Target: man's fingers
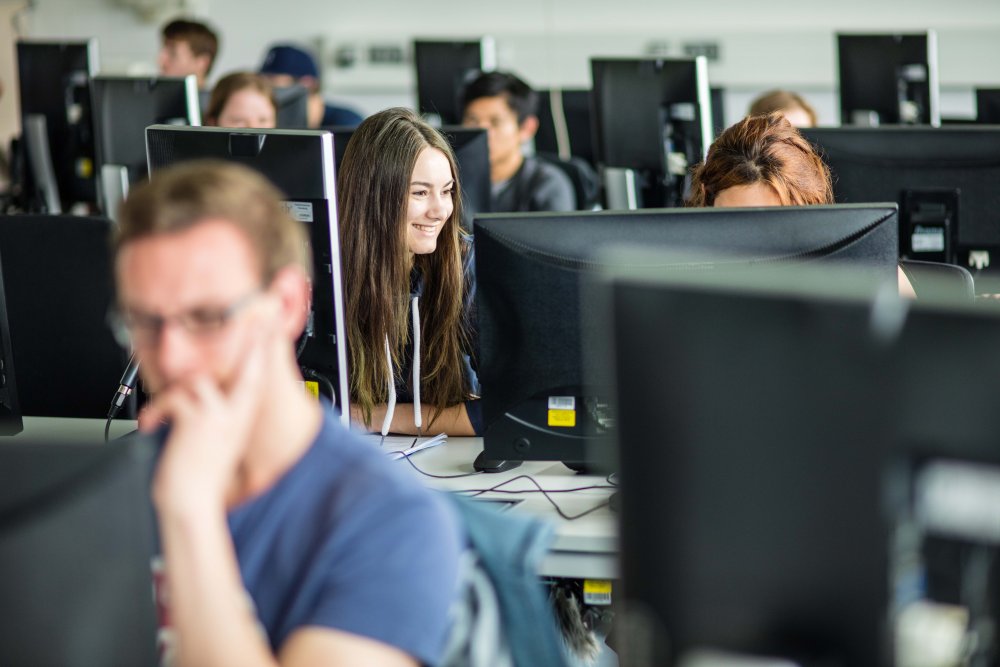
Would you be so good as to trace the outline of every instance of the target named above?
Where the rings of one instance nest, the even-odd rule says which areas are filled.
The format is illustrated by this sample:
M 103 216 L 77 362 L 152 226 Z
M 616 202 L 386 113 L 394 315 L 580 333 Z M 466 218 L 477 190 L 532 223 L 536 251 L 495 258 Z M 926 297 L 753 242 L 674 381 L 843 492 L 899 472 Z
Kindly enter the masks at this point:
M 139 418 L 140 430 L 147 432 L 154 431 L 164 423 L 173 421 L 191 412 L 193 408 L 193 398 L 183 387 L 179 387 L 159 393 L 142 411 Z

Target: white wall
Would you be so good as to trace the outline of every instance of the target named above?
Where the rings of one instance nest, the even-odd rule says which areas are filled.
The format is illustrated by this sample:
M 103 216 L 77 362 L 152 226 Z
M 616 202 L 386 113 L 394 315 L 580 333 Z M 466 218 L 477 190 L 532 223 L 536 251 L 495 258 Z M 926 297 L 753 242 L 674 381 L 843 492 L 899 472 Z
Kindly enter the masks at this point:
M 0 98 L 0 152 L 5 152 L 12 136 L 20 133 L 19 100 L 14 47 L 0 50 L 0 81 L 3 87 L 3 92 Z M 28 0 L 1 0 L 0 5 L 0 44 L 13 44 L 15 37 L 15 26 L 19 25 L 18 18 Z
M 710 66 L 710 80 L 727 89 L 727 117 L 737 119 L 752 95 L 775 85 L 799 90 L 817 104 L 823 122 L 836 120 L 834 31 L 893 31 L 934 28 L 938 31 L 944 114 L 972 115 L 971 88 L 976 85 L 1000 85 L 1000 0 L 742 0 L 504 0 L 500 2 L 474 2 L 391 0 L 195 0 L 200 16 L 222 29 L 224 43 L 215 74 L 238 68 L 256 66 L 270 42 L 284 38 L 319 46 L 323 54 L 327 95 L 349 101 L 369 112 L 390 104 L 412 102 L 412 76 L 409 65 L 371 65 L 364 59 L 369 46 L 383 44 L 407 45 L 414 36 L 438 37 L 492 35 L 496 38 L 500 67 L 517 70 L 536 86 L 589 85 L 589 55 L 641 55 L 656 47 L 663 55 L 680 55 L 683 42 L 712 40 L 721 44 L 721 59 Z M 151 71 L 156 52 L 158 21 L 144 24 L 131 11 L 115 6 L 112 0 L 36 0 L 30 23 L 32 34 L 47 37 L 99 37 L 104 71 Z M 332 64 L 334 52 L 352 46 L 359 56 L 353 68 L 339 69 Z

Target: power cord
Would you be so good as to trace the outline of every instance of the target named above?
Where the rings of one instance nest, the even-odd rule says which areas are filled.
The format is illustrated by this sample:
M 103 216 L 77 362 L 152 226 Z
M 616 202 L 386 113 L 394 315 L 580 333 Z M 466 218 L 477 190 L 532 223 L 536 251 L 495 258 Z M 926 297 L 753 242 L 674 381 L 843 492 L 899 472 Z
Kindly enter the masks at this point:
M 409 452 L 411 453 L 400 452 L 401 456 L 420 474 L 435 479 L 451 479 L 468 477 L 482 475 L 485 471 L 477 471 L 469 473 L 465 473 L 450 475 L 440 475 L 427 472 L 421 469 L 412 461 L 411 457 L 418 452 Z M 414 439 L 410 446 L 411 447 L 415 446 L 420 437 L 418 434 Z
M 528 475 L 519 475 L 486 489 L 470 489 L 455 491 L 453 493 L 469 494 L 473 498 L 489 492 L 494 492 L 515 494 L 540 492 L 565 521 L 573 521 L 590 514 L 610 504 L 605 500 L 591 508 L 575 515 L 567 515 L 550 496 L 550 494 L 596 489 L 618 488 L 614 485 L 593 485 L 568 489 L 546 490 L 532 477 Z M 461 478 L 482 475 L 483 471 L 453 475 L 438 475 L 421 470 L 410 458 L 417 452 L 407 454 L 401 452 L 403 458 L 419 473 L 425 476 L 436 479 L 448 479 Z M 500 490 L 503 486 L 523 478 L 535 485 L 536 489 L 514 490 Z M 415 445 L 420 436 L 418 435 L 410 446 Z
M 519 475 L 487 489 L 474 489 L 462 490 L 455 492 L 470 494 L 473 498 L 489 492 L 516 494 L 540 492 L 564 520 L 573 521 L 583 517 L 609 505 L 609 501 L 606 500 L 582 512 L 572 516 L 565 513 L 550 496 L 550 494 L 563 493 L 594 489 L 616 488 L 609 485 L 593 485 L 568 489 L 545 490 L 531 475 Z M 534 485 L 537 489 L 515 490 L 502 490 L 501 487 L 521 479 L 526 479 Z

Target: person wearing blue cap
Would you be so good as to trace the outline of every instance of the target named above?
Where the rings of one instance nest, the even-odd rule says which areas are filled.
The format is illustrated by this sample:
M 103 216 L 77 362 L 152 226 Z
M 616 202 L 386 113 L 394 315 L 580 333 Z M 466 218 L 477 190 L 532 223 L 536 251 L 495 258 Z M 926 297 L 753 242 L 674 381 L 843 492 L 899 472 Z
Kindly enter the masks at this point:
M 319 71 L 315 58 L 307 51 L 291 44 L 279 44 L 271 47 L 265 57 L 259 72 L 268 78 L 275 87 L 285 87 L 297 84 L 309 89 L 308 120 L 308 127 L 313 128 L 335 126 L 343 126 L 356 127 L 364 118 L 352 109 L 327 104 L 320 93 L 320 80 Z

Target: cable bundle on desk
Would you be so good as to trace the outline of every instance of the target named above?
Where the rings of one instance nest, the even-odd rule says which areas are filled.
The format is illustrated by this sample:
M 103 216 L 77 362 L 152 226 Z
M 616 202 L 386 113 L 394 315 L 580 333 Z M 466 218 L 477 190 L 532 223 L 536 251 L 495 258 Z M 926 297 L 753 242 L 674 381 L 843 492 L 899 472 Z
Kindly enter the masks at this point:
M 455 491 L 455 493 L 468 494 L 475 497 L 491 492 L 514 494 L 525 493 L 541 493 L 563 520 L 572 521 L 584 517 L 608 505 L 609 501 L 605 500 L 588 510 L 572 516 L 565 513 L 548 494 L 564 493 L 596 489 L 617 489 L 617 484 L 611 483 L 604 485 L 592 485 L 567 489 L 545 490 L 532 476 L 522 474 L 485 489 L 466 489 Z M 412 454 L 403 454 L 402 457 L 419 473 L 425 476 L 436 479 L 448 479 L 461 478 L 482 475 L 483 471 L 450 475 L 439 475 L 427 472 L 419 468 L 411 459 Z M 537 489 L 503 490 L 501 487 L 523 478 L 530 481 Z M 607 481 L 611 482 L 609 474 Z M 418 438 L 414 438 L 415 445 Z

